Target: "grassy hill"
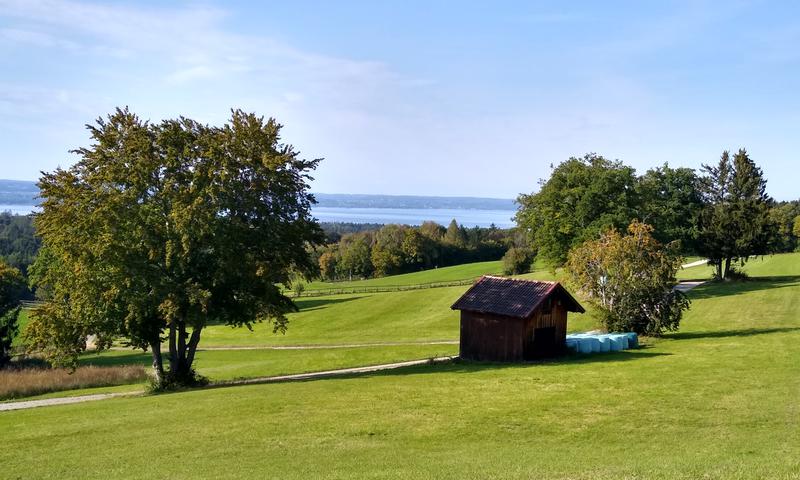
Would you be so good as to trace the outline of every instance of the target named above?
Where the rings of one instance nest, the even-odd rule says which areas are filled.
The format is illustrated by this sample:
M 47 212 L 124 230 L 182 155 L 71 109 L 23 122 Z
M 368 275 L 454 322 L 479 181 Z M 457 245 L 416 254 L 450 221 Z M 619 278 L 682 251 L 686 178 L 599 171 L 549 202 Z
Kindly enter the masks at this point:
M 742 283 L 708 284 L 689 293 L 693 302 L 680 331 L 651 342 L 639 350 L 518 365 L 458 363 L 408 368 L 397 371 L 322 380 L 195 391 L 1 413 L 0 428 L 11 447 L 0 452 L 4 472 L 20 478 L 222 477 L 231 478 L 559 478 L 590 479 L 645 478 L 797 478 L 800 471 L 800 361 L 800 255 L 781 255 L 748 264 L 749 274 L 767 277 Z M 445 321 L 432 316 L 409 329 L 394 321 L 384 326 L 387 334 L 396 329 L 402 337 L 445 335 Z M 298 317 L 294 326 L 320 339 L 336 334 L 308 318 L 306 327 Z M 426 294 L 438 291 L 444 299 L 458 290 L 439 289 L 404 293 L 419 294 L 417 306 L 436 301 Z M 340 305 L 358 305 L 356 300 L 327 305 L 318 315 Z M 247 352 L 240 359 L 221 360 L 231 365 L 248 360 Z M 163 446 L 154 448 L 154 438 L 164 439 Z M 346 331 L 347 318 L 335 320 Z M 388 299 L 394 293 L 369 296 Z
M 368 279 L 363 280 L 328 282 L 317 281 L 306 284 L 306 289 L 310 290 L 365 287 L 403 286 L 465 280 L 473 279 L 485 274 L 499 274 L 502 270 L 502 261 L 490 261 L 488 262 L 478 262 L 427 270 L 404 274 Z

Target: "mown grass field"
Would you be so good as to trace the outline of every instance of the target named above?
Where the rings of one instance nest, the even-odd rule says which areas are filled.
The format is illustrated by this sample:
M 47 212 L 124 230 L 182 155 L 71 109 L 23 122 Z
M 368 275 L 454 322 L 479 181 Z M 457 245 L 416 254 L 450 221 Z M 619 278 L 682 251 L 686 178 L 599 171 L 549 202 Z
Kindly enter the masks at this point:
M 748 265 L 749 274 L 771 277 L 742 283 L 703 285 L 690 293 L 693 302 L 680 331 L 650 342 L 639 350 L 521 365 L 455 363 L 321 380 L 194 391 L 1 413 L 0 424 L 9 448 L 0 451 L 3 476 L 10 478 L 132 478 L 136 477 L 313 478 L 521 478 L 603 479 L 634 478 L 800 478 L 800 278 L 800 255 L 781 255 Z M 433 330 L 445 331 L 433 316 Z M 411 330 L 426 331 L 421 323 Z
M 404 274 L 362 280 L 330 282 L 320 281 L 311 282 L 305 285 L 306 289 L 311 290 L 362 287 L 402 286 L 444 282 L 448 282 L 473 279 L 485 274 L 499 274 L 502 270 L 502 261 L 490 261 L 486 262 L 479 262 L 439 268 Z

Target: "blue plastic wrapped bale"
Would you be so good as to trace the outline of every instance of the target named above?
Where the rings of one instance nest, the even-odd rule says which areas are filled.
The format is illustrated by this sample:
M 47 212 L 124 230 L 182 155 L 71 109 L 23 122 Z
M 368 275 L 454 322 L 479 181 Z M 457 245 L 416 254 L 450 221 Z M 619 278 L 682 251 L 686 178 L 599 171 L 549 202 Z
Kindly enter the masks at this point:
M 623 350 L 623 346 L 622 337 L 615 335 L 609 335 L 608 337 L 610 345 L 610 351 L 615 352 Z
M 629 347 L 629 343 L 628 338 L 626 334 L 616 334 L 617 337 L 619 337 L 622 343 L 622 349 L 626 351 Z
M 579 338 L 578 343 L 579 348 L 578 349 L 579 353 L 587 354 L 592 353 L 592 344 L 591 339 L 586 337 L 581 337 L 583 338 Z
M 610 351 L 611 349 L 611 342 L 608 336 L 604 335 L 601 335 L 597 337 L 600 343 L 600 352 L 605 353 Z
M 591 352 L 594 353 L 600 353 L 601 351 L 601 343 L 598 337 L 594 336 L 589 336 L 588 339 L 590 343 L 591 347 Z
M 565 342 L 566 348 L 574 352 L 578 352 L 579 350 L 579 340 L 575 338 L 570 338 L 568 337 Z
M 638 335 L 634 332 L 627 332 L 626 335 L 628 339 L 629 348 L 638 348 L 639 345 L 638 340 Z

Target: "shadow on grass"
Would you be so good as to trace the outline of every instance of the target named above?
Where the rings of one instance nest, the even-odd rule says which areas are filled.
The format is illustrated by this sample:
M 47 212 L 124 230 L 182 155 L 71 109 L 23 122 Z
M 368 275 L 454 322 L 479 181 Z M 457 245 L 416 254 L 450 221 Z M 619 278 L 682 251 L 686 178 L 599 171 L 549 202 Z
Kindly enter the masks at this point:
M 664 338 L 674 339 L 678 340 L 712 338 L 741 337 L 777 333 L 783 333 L 800 331 L 800 327 L 776 327 L 774 328 L 755 328 L 712 331 L 688 332 L 680 332 L 665 334 Z
M 98 353 L 89 353 L 82 355 L 79 359 L 79 366 L 85 366 L 89 365 L 102 366 L 140 365 L 147 366 L 152 366 L 152 358 L 150 352 L 134 351 L 128 353 L 115 355 L 110 355 L 106 352 Z
M 688 294 L 689 298 L 693 300 L 712 298 L 735 295 L 762 290 L 800 286 L 800 276 L 790 276 L 752 277 L 744 281 L 716 282 L 710 282 L 692 289 Z
M 298 307 L 300 312 L 315 310 L 327 307 L 329 305 L 357 300 L 364 297 L 349 297 L 347 298 L 326 298 L 304 299 L 299 299 L 295 300 L 295 303 Z
M 462 360 L 458 358 L 421 364 L 376 371 L 346 373 L 322 376 L 314 378 L 271 380 L 267 380 L 247 383 L 249 385 L 296 382 L 316 382 L 330 380 L 353 379 L 366 379 L 374 377 L 388 377 L 409 375 L 455 373 L 459 374 L 478 373 L 488 371 L 508 371 L 516 369 L 545 368 L 555 366 L 587 364 L 601 362 L 625 362 L 671 355 L 670 353 L 647 352 L 646 348 L 609 353 L 602 353 L 587 355 L 568 355 L 546 360 L 514 363 L 484 362 Z M 224 383 L 212 385 L 205 388 L 222 388 L 242 385 Z

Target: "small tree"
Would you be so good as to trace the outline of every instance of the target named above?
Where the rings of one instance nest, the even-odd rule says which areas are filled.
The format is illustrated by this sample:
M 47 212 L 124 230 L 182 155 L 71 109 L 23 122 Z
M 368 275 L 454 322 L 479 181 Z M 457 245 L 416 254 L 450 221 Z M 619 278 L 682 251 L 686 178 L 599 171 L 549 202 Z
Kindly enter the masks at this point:
M 514 275 L 528 273 L 535 258 L 535 255 L 531 249 L 522 247 L 510 247 L 502 258 L 503 266 L 503 273 L 507 275 Z
M 0 367 L 4 366 L 11 359 L 11 348 L 14 338 L 18 332 L 17 321 L 20 309 L 19 304 L 20 295 L 23 288 L 23 280 L 20 271 L 0 260 Z
M 570 252 L 567 267 L 571 279 L 601 310 L 606 328 L 610 331 L 634 331 L 640 334 L 655 335 L 678 329 L 683 310 L 689 309 L 689 302 L 685 295 L 673 288 L 676 282 L 675 276 L 683 260 L 674 248 L 674 244 L 663 245 L 652 237 L 653 228 L 648 225 L 635 222 L 628 227 L 628 235 L 622 235 L 613 229 L 601 235 L 600 239 L 588 241 Z

